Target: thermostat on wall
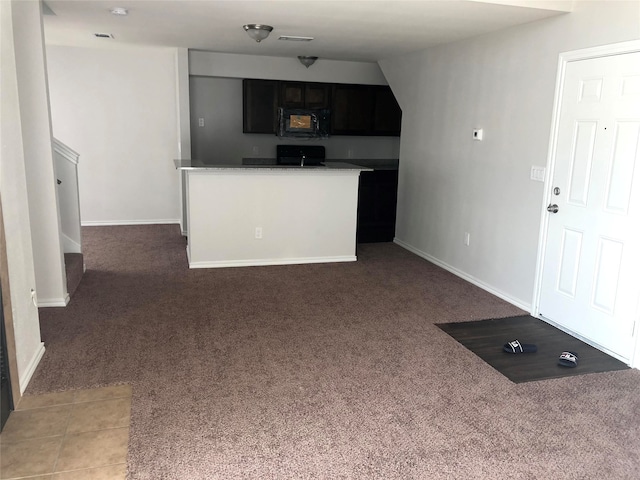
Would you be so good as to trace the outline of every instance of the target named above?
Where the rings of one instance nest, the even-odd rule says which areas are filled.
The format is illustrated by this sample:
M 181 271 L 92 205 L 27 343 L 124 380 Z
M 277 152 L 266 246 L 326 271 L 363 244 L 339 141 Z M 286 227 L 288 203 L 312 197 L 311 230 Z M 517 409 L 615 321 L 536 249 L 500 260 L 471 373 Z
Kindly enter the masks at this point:
M 473 132 L 473 139 L 481 141 L 483 138 L 483 129 L 474 129 Z

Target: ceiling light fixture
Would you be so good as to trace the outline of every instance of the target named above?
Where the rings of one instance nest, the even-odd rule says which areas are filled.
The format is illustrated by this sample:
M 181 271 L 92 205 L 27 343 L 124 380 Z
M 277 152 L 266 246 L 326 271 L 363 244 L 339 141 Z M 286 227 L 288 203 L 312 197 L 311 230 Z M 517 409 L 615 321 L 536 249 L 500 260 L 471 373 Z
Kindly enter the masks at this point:
M 243 26 L 244 29 L 250 37 L 259 43 L 262 40 L 266 39 L 269 35 L 273 28 L 272 26 L 259 24 L 248 24 Z
M 128 10 L 124 8 L 120 7 L 115 7 L 111 11 L 110 10 L 111 14 L 119 16 L 124 16 L 128 15 Z
M 315 61 L 319 58 L 316 56 L 298 56 L 299 61 L 307 68 L 308 68 L 315 63 Z
M 281 40 L 296 41 L 310 41 L 314 40 L 314 37 L 297 36 L 287 35 L 282 35 L 277 39 Z

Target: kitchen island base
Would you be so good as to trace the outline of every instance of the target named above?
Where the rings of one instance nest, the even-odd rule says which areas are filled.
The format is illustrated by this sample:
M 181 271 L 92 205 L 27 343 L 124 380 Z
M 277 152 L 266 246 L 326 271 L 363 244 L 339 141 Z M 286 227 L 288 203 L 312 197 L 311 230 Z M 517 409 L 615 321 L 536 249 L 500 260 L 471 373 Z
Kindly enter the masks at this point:
M 356 261 L 356 235 L 359 174 L 362 169 L 354 167 L 339 169 L 322 167 L 296 168 L 226 168 L 186 169 L 187 187 L 188 242 L 187 251 L 190 268 L 211 268 Z

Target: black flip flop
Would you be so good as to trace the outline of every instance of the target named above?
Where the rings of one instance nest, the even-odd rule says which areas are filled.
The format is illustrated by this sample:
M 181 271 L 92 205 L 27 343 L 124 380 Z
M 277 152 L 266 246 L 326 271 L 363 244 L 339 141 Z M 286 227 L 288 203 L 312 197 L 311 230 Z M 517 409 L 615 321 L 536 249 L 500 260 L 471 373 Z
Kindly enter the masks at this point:
M 533 353 L 537 352 L 537 346 L 532 344 L 522 344 L 517 340 L 515 340 L 510 342 L 503 345 L 503 351 L 509 353 L 515 354 L 524 353 Z
M 577 365 L 578 357 L 576 353 L 567 351 L 561 353 L 558 361 L 558 365 L 566 367 L 575 368 Z

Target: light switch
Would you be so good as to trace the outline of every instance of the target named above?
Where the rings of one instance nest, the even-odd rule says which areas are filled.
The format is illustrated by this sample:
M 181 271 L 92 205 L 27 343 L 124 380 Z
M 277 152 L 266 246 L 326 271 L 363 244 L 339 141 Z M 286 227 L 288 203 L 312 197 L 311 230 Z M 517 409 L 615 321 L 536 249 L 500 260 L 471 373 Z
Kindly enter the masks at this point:
M 530 179 L 535 181 L 544 182 L 545 172 L 545 167 L 539 166 L 532 166 L 531 169 L 530 175 Z
M 483 140 L 483 129 L 474 129 L 473 132 L 473 139 L 476 140 L 480 141 Z

